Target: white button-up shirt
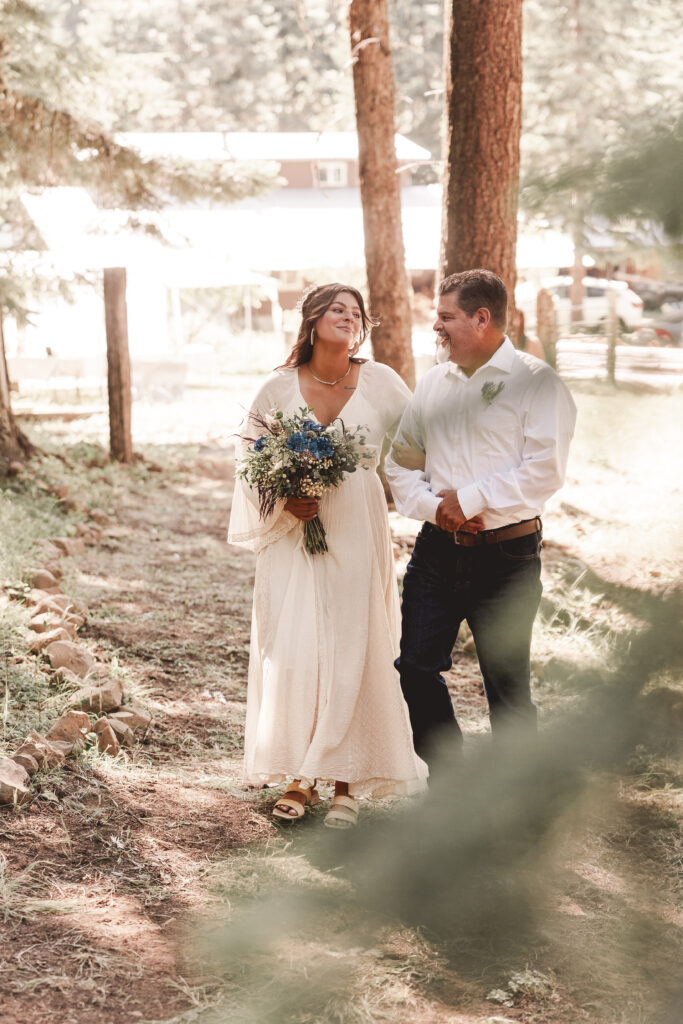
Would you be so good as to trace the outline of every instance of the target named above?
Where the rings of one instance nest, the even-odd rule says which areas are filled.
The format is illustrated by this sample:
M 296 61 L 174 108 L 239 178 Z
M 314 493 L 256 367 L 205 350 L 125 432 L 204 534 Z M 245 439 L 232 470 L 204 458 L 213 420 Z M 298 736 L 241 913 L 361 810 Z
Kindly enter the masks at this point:
M 566 386 L 545 362 L 515 349 L 507 336 L 488 362 L 468 377 L 452 362 L 433 367 L 419 382 L 403 416 L 384 469 L 398 510 L 406 516 L 435 523 L 439 490 L 455 490 L 466 519 L 480 514 L 487 530 L 540 516 L 546 501 L 564 482 L 568 450 L 576 419 L 576 407 Z

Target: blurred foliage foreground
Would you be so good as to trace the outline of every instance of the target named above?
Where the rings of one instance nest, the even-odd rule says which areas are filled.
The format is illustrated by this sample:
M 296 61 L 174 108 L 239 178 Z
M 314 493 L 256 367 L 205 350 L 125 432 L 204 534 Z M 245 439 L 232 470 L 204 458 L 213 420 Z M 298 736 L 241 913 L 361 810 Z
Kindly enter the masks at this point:
M 681 677 L 680 593 L 674 592 L 649 604 L 647 626 L 623 638 L 612 665 L 583 679 L 582 696 L 534 739 L 513 736 L 494 747 L 483 741 L 464 761 L 452 764 L 445 752 L 425 799 L 404 801 L 399 809 L 366 816 L 357 830 L 327 835 L 319 827 L 298 829 L 285 853 L 266 851 L 259 864 L 251 856 L 228 867 L 223 892 L 231 907 L 228 923 L 217 921 L 203 933 L 208 958 L 233 987 L 230 1021 L 284 1022 L 405 1020 L 415 1018 L 402 1003 L 408 988 L 389 984 L 373 996 L 373 977 L 365 954 L 389 958 L 395 982 L 399 976 L 432 999 L 439 998 L 439 972 L 446 964 L 461 980 L 491 978 L 489 999 L 511 1007 L 549 999 L 545 1013 L 524 1020 L 598 1020 L 666 1024 L 677 1020 L 676 971 L 677 934 L 637 867 L 618 892 L 618 912 L 604 920 L 599 912 L 568 911 L 565 905 L 582 881 L 576 869 L 585 851 L 587 831 L 618 834 L 620 793 L 637 757 L 675 756 L 680 693 L 661 682 Z M 449 1010 L 466 1003 L 466 991 L 447 994 L 440 993 Z M 390 943 L 410 931 L 413 939 L 398 954 Z M 207 1019 L 226 1021 L 225 1004 Z M 619 839 L 627 848 L 636 837 L 627 831 Z

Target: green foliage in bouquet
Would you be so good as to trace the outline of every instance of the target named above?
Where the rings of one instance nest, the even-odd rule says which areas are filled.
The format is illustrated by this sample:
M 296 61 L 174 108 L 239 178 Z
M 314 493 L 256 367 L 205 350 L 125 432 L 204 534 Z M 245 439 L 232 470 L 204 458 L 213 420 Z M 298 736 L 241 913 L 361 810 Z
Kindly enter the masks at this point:
M 320 498 L 327 489 L 339 486 L 347 474 L 355 471 L 358 465 L 373 459 L 373 453 L 364 449 L 366 438 L 357 431 L 347 430 L 341 418 L 335 421 L 340 427 L 332 425 L 325 427 L 312 418 L 313 410 L 305 405 L 296 413 L 286 417 L 281 410 L 274 408 L 267 415 L 251 414 L 250 421 L 259 429 L 258 437 L 245 439 L 249 444 L 236 473 L 258 492 L 261 519 L 271 515 L 279 499 L 294 497 Z M 323 524 L 318 516 L 304 523 L 304 542 L 307 550 L 314 554 L 328 551 Z

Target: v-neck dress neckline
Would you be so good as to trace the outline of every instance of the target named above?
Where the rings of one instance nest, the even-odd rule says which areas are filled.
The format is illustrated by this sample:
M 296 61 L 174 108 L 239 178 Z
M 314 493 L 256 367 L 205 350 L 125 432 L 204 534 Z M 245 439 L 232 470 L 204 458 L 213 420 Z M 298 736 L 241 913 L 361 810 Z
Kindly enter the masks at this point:
M 352 393 L 341 408 L 334 419 L 329 424 L 322 424 L 314 410 L 313 415 L 318 423 L 327 429 L 341 417 L 343 413 L 354 399 L 360 389 L 361 379 L 362 375 L 363 363 L 359 363 L 359 372 L 356 385 Z M 302 367 L 296 366 L 295 373 L 296 389 L 301 400 L 307 407 L 312 408 L 303 395 L 300 384 L 299 371 Z

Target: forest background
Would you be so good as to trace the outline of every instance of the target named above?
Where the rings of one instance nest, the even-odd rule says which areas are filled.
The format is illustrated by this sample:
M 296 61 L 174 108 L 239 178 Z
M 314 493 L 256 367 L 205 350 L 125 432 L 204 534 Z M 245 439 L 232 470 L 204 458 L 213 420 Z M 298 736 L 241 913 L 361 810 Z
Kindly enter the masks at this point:
M 206 391 L 184 408 L 163 404 L 135 436 L 136 456 L 127 466 L 109 460 L 101 422 L 27 426 L 35 456 L 7 467 L 0 491 L 3 674 L 2 753 L 10 755 L 31 728 L 46 731 L 76 690 L 34 651 L 32 592 L 47 536 L 72 542 L 73 556 L 59 557 L 60 587 L 85 615 L 77 639 L 154 719 L 143 740 L 111 757 L 91 745 L 71 760 L 39 770 L 26 804 L 2 811 L 0 870 L 0 1021 L 119 1024 L 144 1021 L 363 1024 L 408 1020 L 415 1024 L 672 1024 L 679 1019 L 680 767 L 681 684 L 678 486 L 682 394 L 671 387 L 636 392 L 590 382 L 574 387 L 580 414 L 568 482 L 547 516 L 543 607 L 534 641 L 534 688 L 546 731 L 540 748 L 491 760 L 486 741 L 486 705 L 469 636 L 460 636 L 448 683 L 472 753 L 465 776 L 415 808 L 371 806 L 356 836 L 326 844 L 314 813 L 297 836 L 278 831 L 269 816 L 274 793 L 243 790 L 239 774 L 254 561 L 223 543 L 232 482 L 228 430 L 210 436 L 201 417 Z M 186 168 L 149 177 L 106 139 L 123 130 L 329 130 L 355 127 L 345 5 L 315 0 L 286 3 L 48 2 L 36 8 L 16 2 L 2 4 L 14 31 L 2 74 L 34 100 L 89 126 L 111 182 L 110 202 L 157 203 L 202 187 L 223 199 L 267 186 L 261 179 L 193 182 Z M 643 244 L 668 268 L 677 268 L 681 196 L 676 184 L 680 118 L 681 41 L 674 5 L 653 0 L 624 4 L 525 0 L 522 216 L 580 231 L 588 246 L 596 215 L 605 217 L 626 246 Z M 440 3 L 391 3 L 398 130 L 430 149 L 437 163 L 420 171 L 424 181 L 438 174 L 443 92 L 443 12 Z M 44 151 L 26 144 L 18 160 L 3 157 L 1 202 L 11 212 L 26 185 L 86 182 L 66 133 L 65 158 L 45 168 Z M 413 542 L 408 526 L 392 516 L 399 574 Z M 104 525 L 99 543 L 79 544 L 79 530 L 96 537 L 94 513 Z M 10 213 L 2 237 L 31 228 Z

